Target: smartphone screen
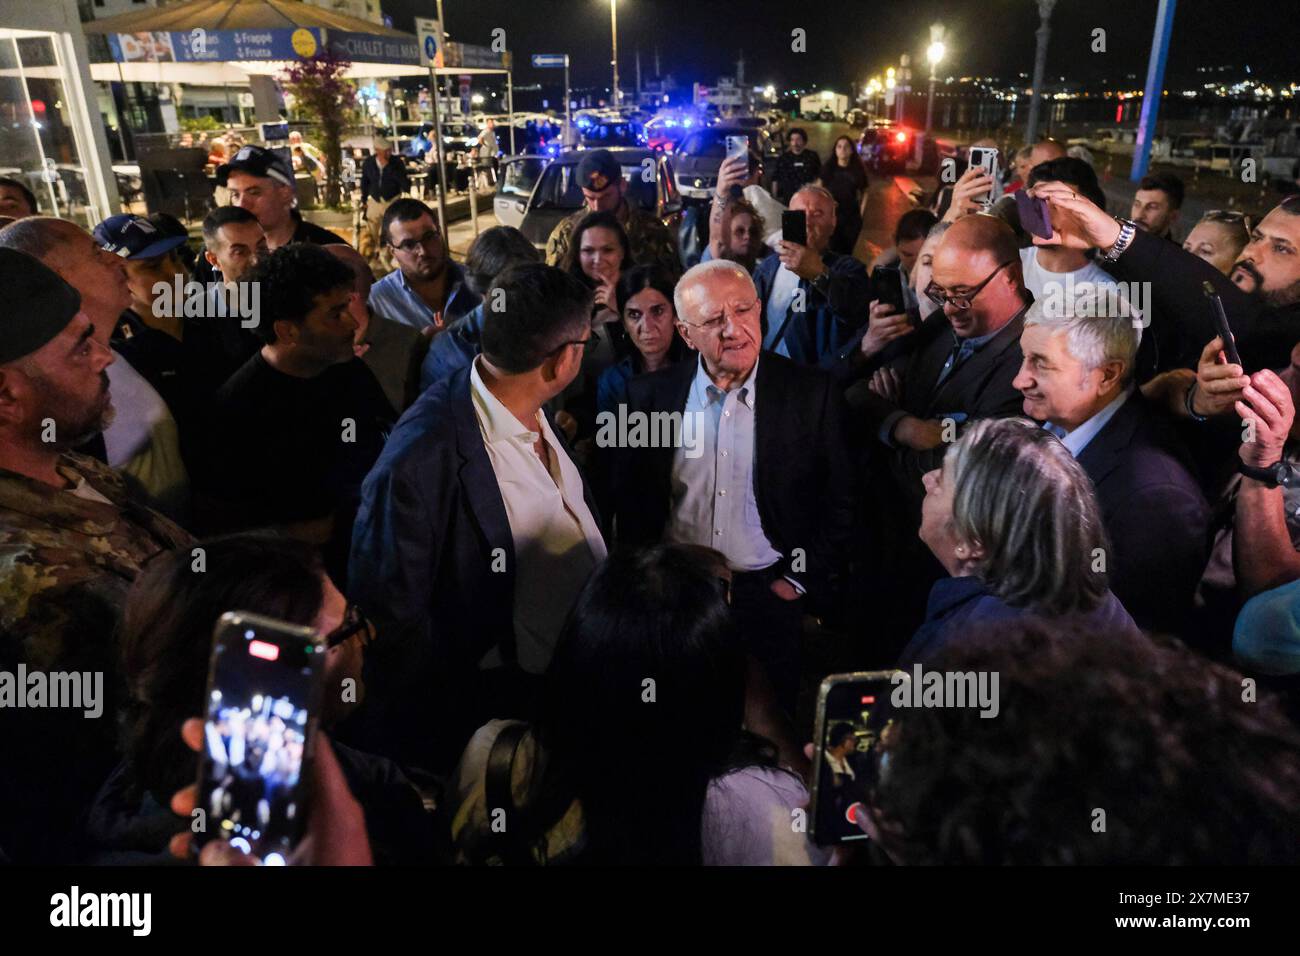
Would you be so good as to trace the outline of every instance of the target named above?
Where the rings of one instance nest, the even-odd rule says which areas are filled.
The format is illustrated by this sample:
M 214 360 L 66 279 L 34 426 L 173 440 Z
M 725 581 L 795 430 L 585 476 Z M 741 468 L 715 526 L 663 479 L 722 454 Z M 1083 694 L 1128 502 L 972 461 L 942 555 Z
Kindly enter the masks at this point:
M 197 806 L 207 814 L 202 831 L 194 833 L 195 852 L 210 840 L 221 840 L 272 865 L 285 863 L 304 832 L 303 773 L 312 751 L 321 695 L 325 648 L 313 630 L 245 612 L 227 612 L 216 626 L 210 669 Z
M 896 312 L 906 312 L 906 306 L 902 281 L 902 275 L 899 269 L 883 266 L 877 266 L 872 270 L 871 283 L 873 297 L 880 302 L 891 305 Z
M 782 213 L 782 239 L 803 246 L 807 245 L 806 211 L 802 210 L 787 210 Z
M 910 678 L 902 671 L 880 671 L 830 675 L 821 684 L 817 707 L 811 807 L 813 840 L 822 845 L 864 840 L 868 837 L 854 820 L 875 781 L 880 747 L 894 725 L 889 701 L 897 686 Z
M 997 148 L 987 147 L 972 147 L 969 154 L 969 165 L 973 167 L 980 167 L 992 178 L 993 184 L 985 195 L 973 198 L 987 206 L 993 203 L 996 195 L 999 173 L 999 157 Z

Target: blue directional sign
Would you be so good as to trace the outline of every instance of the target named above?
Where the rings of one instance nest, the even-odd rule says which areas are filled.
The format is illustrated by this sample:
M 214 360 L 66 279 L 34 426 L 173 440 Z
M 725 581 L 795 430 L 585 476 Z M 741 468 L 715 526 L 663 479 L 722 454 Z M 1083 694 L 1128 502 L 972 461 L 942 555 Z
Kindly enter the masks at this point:
M 532 66 L 536 68 L 563 68 L 566 64 L 566 55 L 562 54 L 533 54 L 531 57 Z
M 437 44 L 435 38 L 431 35 L 424 37 L 424 47 L 426 55 L 432 60 L 436 58 L 437 50 Z

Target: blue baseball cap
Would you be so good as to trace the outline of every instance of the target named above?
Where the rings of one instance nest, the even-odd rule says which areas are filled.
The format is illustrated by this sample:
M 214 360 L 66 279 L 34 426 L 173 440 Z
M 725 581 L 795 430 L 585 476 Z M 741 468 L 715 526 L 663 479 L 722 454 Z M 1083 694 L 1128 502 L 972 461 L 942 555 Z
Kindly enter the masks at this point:
M 185 243 L 186 237 L 166 234 L 146 218 L 129 214 L 120 214 L 108 218 L 95 227 L 93 234 L 96 241 L 105 249 L 123 258 L 134 260 L 154 258 L 162 255 Z

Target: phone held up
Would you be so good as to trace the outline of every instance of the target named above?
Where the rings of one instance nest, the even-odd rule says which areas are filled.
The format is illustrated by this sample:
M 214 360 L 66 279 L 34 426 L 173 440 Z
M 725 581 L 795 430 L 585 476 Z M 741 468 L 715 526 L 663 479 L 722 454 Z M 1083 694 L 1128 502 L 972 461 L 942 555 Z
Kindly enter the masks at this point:
M 986 193 L 981 196 L 972 198 L 981 204 L 986 211 L 992 204 L 996 198 L 1000 172 L 999 165 L 999 151 L 993 147 L 971 147 L 968 157 L 969 166 L 973 168 L 977 167 L 983 169 L 991 178 L 992 184 Z
M 906 303 L 903 286 L 902 274 L 899 269 L 886 266 L 874 266 L 870 278 L 872 297 L 881 303 L 891 306 L 894 312 L 902 313 L 906 311 Z
M 873 787 L 879 779 L 882 748 L 887 742 L 894 726 L 890 702 L 895 689 L 911 679 L 903 671 L 875 671 L 831 675 L 822 682 L 817 703 L 811 803 L 811 836 L 818 845 L 831 845 L 868 839 L 858 822 Z
M 216 626 L 210 665 L 196 813 L 201 810 L 203 826 L 196 829 L 192 843 L 195 854 L 209 841 L 220 840 L 271 865 L 285 865 L 306 830 L 305 775 L 314 750 L 320 710 L 326 647 L 314 630 L 246 612 L 234 611 L 223 614 Z
M 1051 239 L 1054 234 L 1051 224 L 1049 207 L 1046 200 L 1031 195 L 1023 189 L 1015 193 L 1018 217 L 1022 228 L 1032 235 L 1045 239 Z
M 807 235 L 807 219 L 805 210 L 787 210 L 782 213 L 782 240 L 803 246 L 807 246 L 808 242 Z

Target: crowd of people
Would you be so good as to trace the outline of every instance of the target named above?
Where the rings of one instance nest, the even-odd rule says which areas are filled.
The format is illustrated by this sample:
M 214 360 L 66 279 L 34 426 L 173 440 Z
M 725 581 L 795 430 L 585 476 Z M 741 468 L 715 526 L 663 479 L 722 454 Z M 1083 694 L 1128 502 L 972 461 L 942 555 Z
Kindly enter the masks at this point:
M 1127 217 L 1113 216 L 1092 165 L 1050 140 L 1025 145 L 1002 184 L 975 166 L 898 221 L 873 273 L 856 254 L 869 185 L 851 141 L 841 136 L 824 166 L 796 128 L 767 188 L 756 156 L 724 160 L 698 249 L 631 202 L 620 164 L 605 150 L 586 150 L 575 171 L 586 206 L 557 225 L 543 252 L 508 226 L 484 230 L 460 265 L 427 205 L 401 194 L 400 161 L 380 154 L 362 175 L 375 240 L 394 269 L 377 281 L 365 256 L 296 211 L 292 171 L 277 153 L 243 145 L 217 171 L 232 200 L 203 220 L 201 254 L 166 217 L 113 216 L 92 231 L 38 213 L 21 184 L 0 179 L 0 284 L 7 290 L 0 349 L 0 670 L 106 674 L 104 718 L 37 706 L 1 712 L 0 856 L 16 863 L 149 863 L 187 858 L 199 750 L 233 747 L 232 724 L 261 718 L 283 752 L 303 745 L 278 716 L 232 710 L 205 728 L 207 663 L 219 615 L 237 609 L 315 628 L 327 649 L 321 738 L 304 778 L 312 863 L 822 864 L 844 860 L 792 824 L 809 802 L 811 698 L 832 645 L 839 671 L 918 667 L 1000 673 L 999 717 L 940 707 L 897 716 L 872 779 L 850 781 L 870 845 L 857 858 L 874 863 L 1216 863 L 1300 861 L 1300 426 L 1300 201 L 1289 197 L 1259 218 L 1212 211 L 1175 243 L 1183 185 L 1168 175 L 1142 181 Z M 863 742 L 849 721 L 832 727 L 822 764 L 838 786 L 854 776 Z M 1023 192 L 1048 212 L 1051 239 L 1022 225 Z M 803 212 L 805 243 L 783 239 L 780 213 Z M 227 843 L 211 842 L 202 862 L 247 862 Z M 287 800 L 284 782 L 252 812 L 262 822 Z M 1230 342 L 1219 333 L 1211 294 L 1226 314 Z

